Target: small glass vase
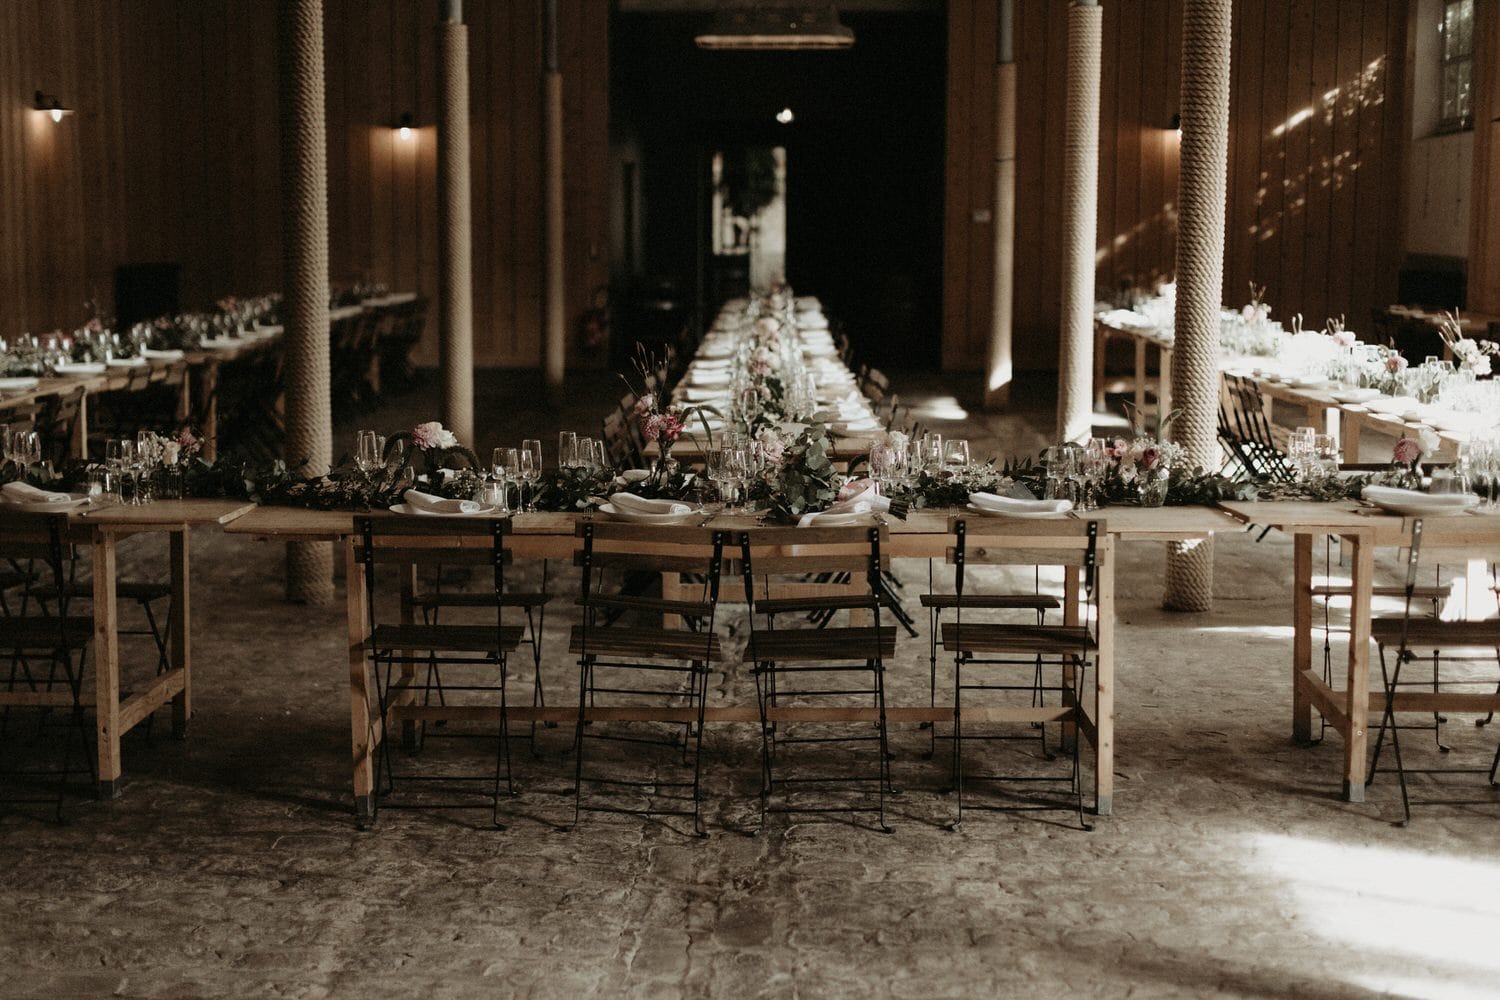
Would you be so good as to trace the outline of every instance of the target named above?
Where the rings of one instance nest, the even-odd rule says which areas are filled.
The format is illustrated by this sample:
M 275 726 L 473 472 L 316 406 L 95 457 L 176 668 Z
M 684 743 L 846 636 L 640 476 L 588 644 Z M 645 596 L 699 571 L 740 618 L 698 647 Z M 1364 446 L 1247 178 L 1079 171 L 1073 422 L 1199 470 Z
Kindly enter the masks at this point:
M 658 485 L 667 485 L 679 471 L 680 463 L 670 455 L 670 447 L 664 446 L 661 455 L 653 464 L 653 477 Z
M 1141 507 L 1160 507 L 1164 505 L 1167 498 L 1170 478 L 1168 470 L 1158 469 L 1141 478 L 1138 485 L 1138 494 Z
M 155 494 L 158 499 L 167 500 L 174 500 L 183 499 L 183 472 L 180 466 L 173 464 L 160 467 L 155 476 Z

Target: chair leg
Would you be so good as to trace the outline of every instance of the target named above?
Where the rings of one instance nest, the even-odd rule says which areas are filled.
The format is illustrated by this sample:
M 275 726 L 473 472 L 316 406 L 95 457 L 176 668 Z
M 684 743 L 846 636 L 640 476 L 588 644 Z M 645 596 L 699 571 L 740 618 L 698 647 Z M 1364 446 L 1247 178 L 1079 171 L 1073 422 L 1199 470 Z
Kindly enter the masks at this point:
M 575 778 L 573 790 L 575 810 L 574 825 L 575 829 L 580 819 L 581 811 L 580 805 L 582 794 L 581 786 L 585 719 L 585 712 L 588 704 L 590 670 L 587 658 L 580 658 L 579 693 L 579 702 L 574 744 L 575 768 Z
M 701 681 L 697 704 L 697 722 L 696 743 L 694 751 L 693 806 L 694 834 L 699 837 L 707 837 L 707 831 L 702 816 L 701 774 L 702 768 L 702 746 L 709 675 L 709 663 L 703 662 L 694 664 L 695 671 L 701 672 Z
M 956 653 L 954 660 L 954 675 L 953 751 L 951 757 L 951 772 L 957 812 L 955 821 L 951 824 L 950 829 L 956 832 L 960 830 L 963 820 L 962 736 L 961 707 L 962 684 L 961 679 L 963 658 L 961 653 Z
M 762 776 L 760 795 L 760 822 L 762 829 L 765 824 L 772 779 L 770 744 L 770 724 L 767 712 L 771 706 L 768 679 L 765 675 L 768 664 L 756 662 L 753 670 L 755 681 L 761 728 L 761 740 Z

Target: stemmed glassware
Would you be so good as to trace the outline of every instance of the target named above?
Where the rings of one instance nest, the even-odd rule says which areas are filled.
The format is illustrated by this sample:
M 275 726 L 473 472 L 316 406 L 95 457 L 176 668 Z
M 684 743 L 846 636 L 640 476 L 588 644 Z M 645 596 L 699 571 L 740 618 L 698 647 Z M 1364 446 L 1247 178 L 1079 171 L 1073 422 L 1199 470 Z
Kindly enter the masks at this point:
M 358 470 L 368 476 L 384 465 L 384 438 L 372 430 L 358 430 L 355 459 Z
M 492 458 L 492 473 L 495 479 L 501 486 L 502 492 L 508 492 L 508 483 L 518 475 L 520 470 L 520 461 L 518 449 L 501 447 L 493 449 Z
M 969 467 L 970 459 L 969 442 L 965 439 L 947 439 L 943 444 L 943 464 L 948 470 L 956 475 L 965 473 Z
M 527 439 L 522 442 L 521 467 L 521 476 L 524 484 L 530 488 L 531 497 L 529 506 L 523 506 L 524 510 L 535 511 L 537 499 L 535 485 L 542 477 L 543 465 L 542 445 L 540 439 Z
M 560 470 L 574 467 L 577 463 L 577 452 L 578 438 L 576 432 L 568 431 L 561 431 L 558 436 L 559 441 L 558 464 Z
M 726 499 L 725 462 L 726 450 L 722 448 L 707 448 L 705 452 L 705 471 L 708 479 L 714 486 L 722 505 Z
M 734 504 L 733 510 L 737 512 L 748 512 L 750 508 L 748 502 L 748 483 L 753 471 L 753 466 L 749 451 L 741 448 L 729 449 L 725 454 L 723 472 L 727 495 L 732 495 L 733 499 L 725 502 Z

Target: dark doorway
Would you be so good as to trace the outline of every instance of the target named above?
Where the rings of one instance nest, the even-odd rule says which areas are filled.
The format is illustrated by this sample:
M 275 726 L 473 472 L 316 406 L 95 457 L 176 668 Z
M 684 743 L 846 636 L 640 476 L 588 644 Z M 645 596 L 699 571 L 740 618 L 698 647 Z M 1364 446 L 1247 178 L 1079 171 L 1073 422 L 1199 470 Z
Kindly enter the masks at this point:
M 703 14 L 652 11 L 649 4 L 635 0 L 614 13 L 611 40 L 611 155 L 616 164 L 614 273 L 620 302 L 643 296 L 659 303 L 666 288 L 677 298 L 684 322 L 703 322 L 740 275 L 723 272 L 710 247 L 713 153 L 779 145 L 787 150 L 787 279 L 799 293 L 818 295 L 834 320 L 843 322 L 862 359 L 888 367 L 936 369 L 940 365 L 946 16 L 942 5 L 913 3 L 899 12 L 858 11 L 857 4 L 839 7 L 843 20 L 857 35 L 853 49 L 842 52 L 704 52 L 692 40 Z M 791 123 L 776 120 L 783 108 L 792 110 Z M 633 339 L 628 323 L 619 335 Z

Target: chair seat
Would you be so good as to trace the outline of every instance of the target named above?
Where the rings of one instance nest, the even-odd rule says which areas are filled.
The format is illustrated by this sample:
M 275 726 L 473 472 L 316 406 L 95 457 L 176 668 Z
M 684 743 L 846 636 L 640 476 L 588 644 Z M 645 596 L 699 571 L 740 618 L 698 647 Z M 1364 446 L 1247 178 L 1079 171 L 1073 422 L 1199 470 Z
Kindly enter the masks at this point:
M 707 660 L 719 660 L 722 651 L 719 636 L 683 630 L 642 627 L 611 626 L 589 628 L 587 638 L 587 652 L 591 655 L 621 656 L 648 659 L 704 660 L 707 648 Z M 584 627 L 576 624 L 571 631 L 569 651 L 576 654 L 584 651 Z
M 1413 598 L 1423 600 L 1438 600 L 1447 597 L 1451 590 L 1445 586 L 1418 586 L 1413 589 Z M 1336 596 L 1352 596 L 1353 590 L 1352 585 L 1344 584 L 1340 585 L 1319 585 L 1311 588 L 1311 593 L 1315 596 L 1329 597 Z M 1371 588 L 1372 596 L 1400 598 L 1405 596 L 1405 587 L 1398 585 L 1378 585 Z
M 1408 645 L 1428 647 L 1493 646 L 1500 647 L 1500 621 L 1466 621 L 1446 622 L 1431 618 L 1413 618 L 1408 621 L 1406 631 Z M 1402 631 L 1402 617 L 1379 617 L 1371 621 L 1371 636 L 1382 646 L 1400 645 Z
M 900 603 L 887 593 L 874 596 L 867 594 L 843 594 L 837 595 L 758 599 L 755 605 L 757 611 L 767 614 L 775 614 L 859 609 L 874 609 L 877 603 L 883 607 L 895 607 Z
M 472 625 L 378 625 L 366 646 L 377 649 L 441 650 L 463 652 L 492 652 L 498 650 L 508 652 L 517 649 L 522 636 L 522 628 L 518 626 L 505 626 L 497 630 L 494 626 Z
M 460 592 L 448 593 L 428 592 L 415 594 L 410 601 L 414 605 L 428 609 L 446 607 L 492 607 L 497 605 L 493 593 L 480 593 Z M 548 593 L 514 593 L 506 592 L 498 604 L 505 607 L 533 608 L 545 605 L 556 596 Z
M 10 652 L 47 651 L 63 648 L 72 650 L 84 648 L 93 636 L 95 622 L 90 617 L 70 616 L 63 619 L 52 617 L 22 617 L 0 618 L 0 649 Z
M 758 632 L 753 635 L 743 655 L 743 662 L 851 661 L 895 657 L 896 626 L 883 627 L 845 627 L 818 629 L 785 629 Z
M 116 597 L 143 603 L 148 603 L 171 596 L 171 586 L 167 583 L 136 581 L 116 581 Z M 89 581 L 74 581 L 65 585 L 63 589 L 69 598 L 90 599 L 93 594 L 93 583 Z M 46 601 L 55 600 L 57 595 L 57 587 L 32 587 L 28 592 L 31 596 Z
M 1054 596 L 1035 594 L 995 595 L 966 595 L 962 598 L 961 606 L 965 608 L 992 609 L 1019 609 L 1042 610 L 1061 608 L 1061 601 Z M 931 608 L 948 609 L 960 607 L 960 599 L 954 594 L 925 594 L 920 597 L 922 606 Z
M 1039 626 L 1035 625 L 979 623 L 963 625 L 961 630 L 958 623 L 945 623 L 942 627 L 942 644 L 945 649 L 956 652 L 975 653 L 1013 652 L 1031 654 L 1064 654 L 1095 650 L 1098 644 L 1085 626 Z

